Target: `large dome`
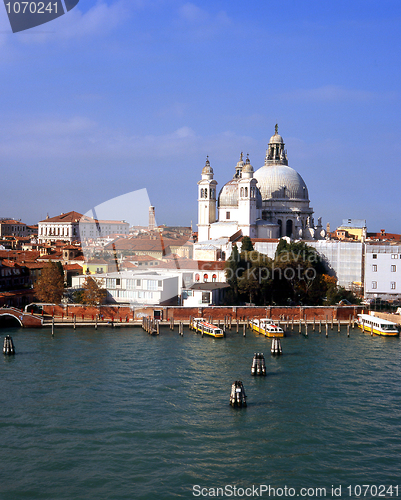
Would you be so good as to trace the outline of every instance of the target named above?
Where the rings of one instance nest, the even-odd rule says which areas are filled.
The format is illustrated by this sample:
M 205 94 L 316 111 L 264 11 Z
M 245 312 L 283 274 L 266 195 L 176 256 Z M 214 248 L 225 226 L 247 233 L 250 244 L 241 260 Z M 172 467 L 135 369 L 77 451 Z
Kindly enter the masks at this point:
M 305 200 L 309 201 L 308 196 L 308 191 L 305 183 L 301 176 L 295 170 L 288 166 L 280 164 L 274 165 L 265 165 L 256 171 L 254 175 L 258 183 L 257 185 L 261 193 L 263 202 L 273 198 L 299 200 Z

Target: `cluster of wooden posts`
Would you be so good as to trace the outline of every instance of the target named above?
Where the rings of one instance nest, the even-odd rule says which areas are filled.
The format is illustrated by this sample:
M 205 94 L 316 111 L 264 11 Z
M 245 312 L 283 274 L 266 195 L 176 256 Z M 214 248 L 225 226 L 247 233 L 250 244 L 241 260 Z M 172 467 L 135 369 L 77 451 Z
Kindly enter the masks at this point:
M 326 316 L 325 320 L 313 318 L 313 320 L 296 320 L 293 318 L 283 316 L 280 320 L 275 321 L 277 326 L 281 327 L 286 331 L 294 331 L 295 325 L 298 324 L 298 331 L 307 337 L 310 330 L 320 332 L 325 331 L 327 338 L 329 330 L 334 330 L 336 326 L 339 333 L 342 326 L 347 326 L 347 336 L 350 336 L 350 328 L 354 329 L 357 324 L 356 318 L 350 315 L 348 320 L 343 321 L 330 319 Z M 211 324 L 215 324 L 225 332 L 234 328 L 238 334 L 241 328 L 244 338 L 246 335 L 246 330 L 250 328 L 249 317 L 241 321 L 238 319 L 233 320 L 232 316 L 224 316 L 223 320 L 219 319 L 213 323 L 214 319 L 210 316 L 204 319 Z M 142 328 L 150 333 L 159 334 L 159 321 L 148 317 L 144 317 L 142 323 Z M 177 321 L 179 334 L 183 337 L 185 321 Z M 174 331 L 175 327 L 175 321 L 173 316 L 168 320 L 170 330 Z M 190 315 L 188 325 L 190 329 L 195 329 L 192 316 Z
M 159 335 L 160 333 L 160 324 L 159 326 L 160 321 L 155 319 L 148 316 L 142 318 L 142 328 L 147 332 L 152 335 Z

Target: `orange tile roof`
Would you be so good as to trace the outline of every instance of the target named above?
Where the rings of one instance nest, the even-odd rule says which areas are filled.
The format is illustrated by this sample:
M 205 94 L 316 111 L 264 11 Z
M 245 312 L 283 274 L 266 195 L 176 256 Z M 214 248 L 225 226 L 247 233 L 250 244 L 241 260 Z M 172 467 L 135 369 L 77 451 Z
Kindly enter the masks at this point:
M 56 223 L 65 222 L 79 222 L 79 221 L 83 215 L 77 212 L 73 211 L 62 214 L 40 221 L 41 223 L 52 222 L 58 222 Z

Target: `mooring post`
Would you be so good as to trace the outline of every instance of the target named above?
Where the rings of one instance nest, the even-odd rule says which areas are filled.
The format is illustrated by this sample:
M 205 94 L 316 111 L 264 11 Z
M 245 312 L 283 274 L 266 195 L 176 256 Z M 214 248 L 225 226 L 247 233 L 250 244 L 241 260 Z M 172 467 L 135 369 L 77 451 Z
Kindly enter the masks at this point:
M 52 332 L 51 333 L 53 337 L 54 335 L 54 317 L 53 315 L 52 322 Z
M 308 337 L 308 325 L 306 319 L 305 322 L 305 337 Z
M 158 336 L 160 332 L 160 328 L 159 323 L 160 323 L 157 319 L 156 324 L 156 328 L 157 334 Z
M 239 321 L 237 317 L 236 324 L 236 333 L 239 333 Z M 230 326 L 230 331 L 231 329 L 231 324 Z
M 291 329 L 293 332 L 294 328 L 294 315 L 292 318 L 292 325 Z
M 76 328 L 76 315 L 77 314 L 73 313 L 74 320 L 73 327 L 74 331 Z
M 97 325 L 98 317 L 96 313 L 95 320 L 95 330 L 97 330 Z
M 301 317 L 299 320 L 299 333 L 303 332 L 302 331 L 302 328 Z
M 327 321 L 325 327 L 326 325 L 326 337 L 328 337 L 328 324 Z
M 350 326 L 348 323 L 347 328 L 347 335 L 349 338 L 350 334 Z
M 320 318 L 319 323 L 319 333 L 321 333 L 322 329 L 322 322 Z
M 230 321 L 229 319 L 230 323 L 230 332 L 232 328 L 232 317 L 230 314 Z M 238 324 L 238 320 L 237 318 L 237 322 Z
M 202 322 L 201 336 L 203 337 L 204 335 L 204 325 Z
M 245 338 L 246 334 L 246 325 L 244 322 L 243 327 L 243 335 Z
M 316 325 L 316 319 L 314 315 L 313 322 L 313 331 L 315 331 Z

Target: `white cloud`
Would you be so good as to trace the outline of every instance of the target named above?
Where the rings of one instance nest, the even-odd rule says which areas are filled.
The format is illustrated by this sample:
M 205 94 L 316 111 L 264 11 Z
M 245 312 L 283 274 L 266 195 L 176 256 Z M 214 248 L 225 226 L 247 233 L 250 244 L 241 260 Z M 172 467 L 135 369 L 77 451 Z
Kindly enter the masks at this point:
M 358 101 L 362 102 L 385 98 L 389 99 L 397 97 L 395 92 L 389 92 L 383 93 L 354 89 L 348 89 L 340 86 L 332 85 L 327 85 L 325 86 L 313 89 L 298 89 L 291 91 L 282 93 L 278 96 L 283 99 L 290 100 L 313 101 L 329 102 L 352 101 Z

